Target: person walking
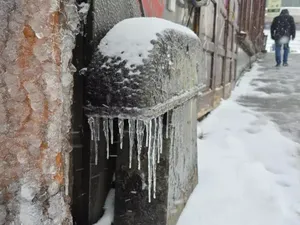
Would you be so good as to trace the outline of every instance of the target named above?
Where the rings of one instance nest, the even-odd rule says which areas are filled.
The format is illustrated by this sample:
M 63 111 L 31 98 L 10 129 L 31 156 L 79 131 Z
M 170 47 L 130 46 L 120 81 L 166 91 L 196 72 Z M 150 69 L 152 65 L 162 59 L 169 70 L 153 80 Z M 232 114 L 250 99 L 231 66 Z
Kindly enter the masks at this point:
M 293 41 L 295 39 L 295 35 L 296 29 L 294 19 L 290 14 L 289 16 L 289 12 L 287 9 L 283 9 L 280 14 L 279 16 L 275 17 L 272 23 L 271 28 L 271 37 L 275 42 L 275 53 L 276 65 L 278 68 L 281 64 L 282 60 L 281 49 L 283 45 L 284 52 L 283 57 L 283 66 L 288 66 L 288 65 L 289 44 L 291 37 Z

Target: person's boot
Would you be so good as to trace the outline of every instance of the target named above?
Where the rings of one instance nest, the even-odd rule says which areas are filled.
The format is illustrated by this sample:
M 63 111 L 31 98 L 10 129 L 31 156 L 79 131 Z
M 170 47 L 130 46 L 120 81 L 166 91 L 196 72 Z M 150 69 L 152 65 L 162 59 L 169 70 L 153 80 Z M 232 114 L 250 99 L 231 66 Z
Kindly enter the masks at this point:
M 283 66 L 286 67 L 288 66 L 288 63 L 283 63 Z
M 276 67 L 280 67 L 281 65 L 282 64 L 278 63 L 274 66 Z

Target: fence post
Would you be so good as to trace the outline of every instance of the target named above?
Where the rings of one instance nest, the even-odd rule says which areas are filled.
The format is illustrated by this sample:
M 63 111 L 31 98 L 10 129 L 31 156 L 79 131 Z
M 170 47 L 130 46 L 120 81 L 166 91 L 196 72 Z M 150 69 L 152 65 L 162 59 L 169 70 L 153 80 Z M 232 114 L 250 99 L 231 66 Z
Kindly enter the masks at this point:
M 199 38 L 189 29 L 161 19 L 148 18 L 126 19 L 116 25 L 101 42 L 88 69 L 86 81 L 87 101 L 85 111 L 91 125 L 92 149 L 96 164 L 103 157 L 110 157 L 111 143 L 117 149 L 116 172 L 115 225 L 139 224 L 156 225 L 175 225 L 189 197 L 197 183 L 197 142 L 196 131 L 197 110 L 196 99 L 206 79 L 202 63 L 202 48 Z M 141 31 L 135 24 L 153 31 L 153 37 L 141 43 L 131 42 Z M 97 155 L 99 148 L 104 143 L 106 156 Z M 165 22 L 170 29 L 157 30 L 158 22 L 163 27 Z M 122 33 L 125 27 L 133 32 Z

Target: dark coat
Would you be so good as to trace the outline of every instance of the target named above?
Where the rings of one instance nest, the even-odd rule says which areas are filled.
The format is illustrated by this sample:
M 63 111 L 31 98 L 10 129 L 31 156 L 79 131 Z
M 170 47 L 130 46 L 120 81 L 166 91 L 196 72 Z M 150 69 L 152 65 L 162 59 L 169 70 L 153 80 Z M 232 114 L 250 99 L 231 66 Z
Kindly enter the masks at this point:
M 293 17 L 289 15 L 289 11 L 286 9 L 284 9 L 279 16 L 275 17 L 272 23 L 271 28 L 271 36 L 273 40 L 278 40 L 285 36 L 286 37 L 290 38 L 292 35 L 292 39 L 294 39 L 296 30 L 294 19 Z

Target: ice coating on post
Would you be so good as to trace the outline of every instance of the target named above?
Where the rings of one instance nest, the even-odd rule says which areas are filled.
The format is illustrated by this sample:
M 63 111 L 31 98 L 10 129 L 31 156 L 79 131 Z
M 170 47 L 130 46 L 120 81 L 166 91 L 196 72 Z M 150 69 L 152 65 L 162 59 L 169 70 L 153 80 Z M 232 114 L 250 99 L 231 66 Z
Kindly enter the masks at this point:
M 141 167 L 141 153 L 143 141 L 144 135 L 145 126 L 145 122 L 140 120 L 138 120 L 136 125 L 137 139 L 137 150 L 138 154 L 137 158 L 138 162 L 138 168 L 140 171 Z
M 109 125 L 108 118 L 104 118 L 103 121 L 103 129 L 106 142 L 106 147 L 107 159 L 109 159 L 110 153 L 110 148 L 109 144 L 110 146 L 109 137 Z
M 196 106 L 197 97 L 171 110 L 170 113 L 170 132 L 169 134 L 170 140 L 168 156 L 169 163 L 169 170 L 167 174 L 169 187 L 168 190 L 168 208 L 173 212 L 177 211 L 179 216 L 180 212 L 180 208 L 184 206 L 185 202 L 184 198 L 188 197 L 192 192 L 197 183 L 197 136 L 195 135 L 197 128 L 195 120 L 197 113 Z M 178 200 L 184 200 L 180 204 Z
M 123 149 L 123 143 L 124 129 L 124 119 L 119 118 L 118 121 L 119 133 L 120 145 L 120 149 Z
M 136 131 L 136 120 L 132 119 L 130 119 L 128 120 L 129 128 L 129 168 L 133 167 L 132 166 L 132 156 L 135 139 Z

